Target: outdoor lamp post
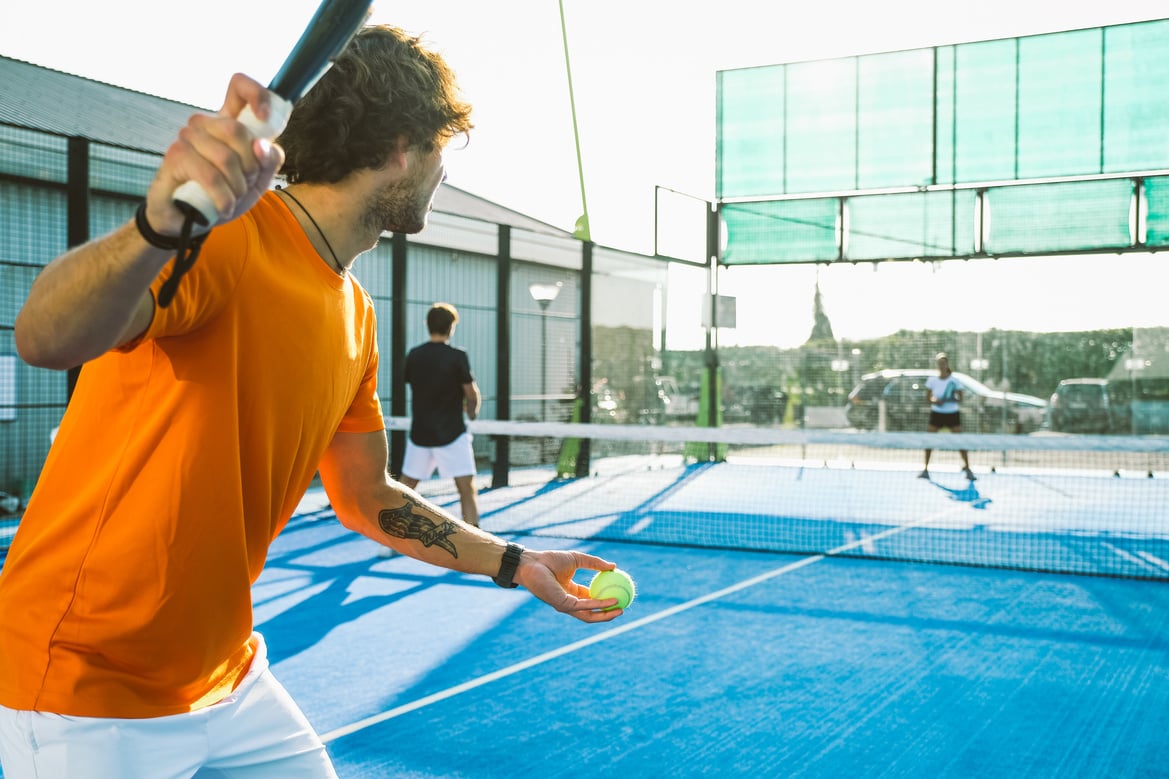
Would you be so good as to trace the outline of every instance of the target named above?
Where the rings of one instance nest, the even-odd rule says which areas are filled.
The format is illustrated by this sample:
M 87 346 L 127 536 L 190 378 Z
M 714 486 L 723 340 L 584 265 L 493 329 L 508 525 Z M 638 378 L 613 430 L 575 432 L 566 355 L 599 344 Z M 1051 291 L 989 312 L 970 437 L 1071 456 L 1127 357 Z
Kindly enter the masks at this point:
M 562 282 L 551 283 L 539 282 L 531 282 L 529 286 L 529 292 L 532 298 L 539 304 L 541 311 L 541 378 L 540 382 L 541 402 L 541 421 L 546 421 L 547 371 L 547 311 L 550 304 L 557 298 L 562 286 Z

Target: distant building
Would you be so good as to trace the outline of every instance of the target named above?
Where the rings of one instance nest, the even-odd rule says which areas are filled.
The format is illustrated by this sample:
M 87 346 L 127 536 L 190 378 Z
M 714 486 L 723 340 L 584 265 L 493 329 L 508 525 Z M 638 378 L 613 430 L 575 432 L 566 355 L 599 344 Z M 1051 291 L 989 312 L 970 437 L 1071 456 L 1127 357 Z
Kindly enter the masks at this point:
M 592 386 L 593 340 L 622 327 L 654 328 L 651 313 L 667 285 L 668 265 L 662 260 L 581 241 L 566 231 L 445 183 L 438 190 L 428 228 L 419 235 L 385 235 L 377 248 L 359 257 L 353 269 L 378 306 L 380 354 L 379 394 L 390 417 L 406 417 L 409 393 L 398 370 L 409 346 L 425 339 L 424 313 L 436 299 L 457 305 L 462 319 L 456 342 L 473 356 L 475 375 L 484 395 L 482 419 L 570 419 L 578 386 Z M 0 490 L 27 500 L 48 450 L 51 431 L 60 423 L 71 385 L 65 373 L 32 368 L 17 359 L 12 334 L 15 317 L 37 272 L 61 252 L 128 221 L 145 193 L 163 153 L 190 115 L 203 109 L 0 56 L 0 272 Z M 545 311 L 528 294 L 532 284 L 558 284 L 563 291 Z M 405 434 L 391 435 L 391 459 L 400 457 Z M 476 440 L 484 460 L 494 455 L 488 437 Z M 633 372 L 647 369 L 643 359 Z

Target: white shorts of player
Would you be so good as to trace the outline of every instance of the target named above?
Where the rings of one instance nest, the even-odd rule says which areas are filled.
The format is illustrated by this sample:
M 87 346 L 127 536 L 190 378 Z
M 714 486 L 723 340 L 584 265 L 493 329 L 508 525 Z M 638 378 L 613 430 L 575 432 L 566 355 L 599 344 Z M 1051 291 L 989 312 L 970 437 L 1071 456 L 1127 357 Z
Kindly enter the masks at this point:
M 440 478 L 451 478 L 475 475 L 476 469 L 472 444 L 473 438 L 469 432 L 465 432 L 449 444 L 438 447 L 425 447 L 416 445 L 412 440 L 407 440 L 402 469 L 403 475 L 419 481 L 428 480 L 437 468 Z

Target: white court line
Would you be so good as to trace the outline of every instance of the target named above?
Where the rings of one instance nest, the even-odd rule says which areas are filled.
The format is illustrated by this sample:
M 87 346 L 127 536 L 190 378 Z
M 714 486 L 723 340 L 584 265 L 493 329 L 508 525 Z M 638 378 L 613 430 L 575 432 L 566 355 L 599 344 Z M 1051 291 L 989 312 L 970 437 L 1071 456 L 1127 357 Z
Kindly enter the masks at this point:
M 1169 571 L 1169 562 L 1165 561 L 1146 551 L 1141 551 L 1137 554 L 1143 559 L 1162 570 Z
M 966 506 L 955 506 L 947 510 L 904 525 L 892 528 L 872 536 L 866 536 L 821 554 L 813 555 L 742 581 L 725 588 L 668 608 L 654 614 L 623 624 L 599 634 L 561 647 L 413 701 L 330 731 L 321 736 L 323 742 L 327 743 L 397 717 L 417 710 L 582 649 L 751 587 L 825 559 L 921 525 L 941 519 L 947 515 L 963 510 Z
M 1104 541 L 1103 545 L 1125 560 L 1140 566 L 1153 570 L 1159 570 L 1169 571 L 1169 563 L 1145 551 L 1140 551 L 1135 555 Z

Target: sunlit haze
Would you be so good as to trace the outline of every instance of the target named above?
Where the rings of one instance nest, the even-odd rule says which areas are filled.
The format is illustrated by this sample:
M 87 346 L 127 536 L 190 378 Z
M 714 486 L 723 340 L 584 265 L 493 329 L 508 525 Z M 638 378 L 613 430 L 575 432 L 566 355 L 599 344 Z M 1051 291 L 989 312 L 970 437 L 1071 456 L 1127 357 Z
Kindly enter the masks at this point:
M 655 186 L 707 199 L 714 198 L 715 72 L 720 69 L 852 55 L 1138 21 L 1166 17 L 1166 6 L 1159 0 L 1032 2 L 939 3 L 934 0 L 816 3 L 563 0 L 587 206 L 595 242 L 640 253 L 654 252 Z M 451 184 L 569 231 L 583 211 L 559 6 L 554 0 L 510 0 L 506 2 L 397 0 L 374 5 L 373 19 L 420 33 L 450 61 L 475 112 L 470 144 L 446 155 Z M 283 0 L 279 3 L 207 1 L 192 5 L 129 0 L 5 3 L 0 12 L 0 54 L 209 109 L 218 108 L 230 74 L 239 70 L 267 82 L 316 8 L 316 0 Z M 940 263 L 935 268 L 909 262 L 818 270 L 825 307 L 838 337 L 860 339 L 907 328 L 981 329 L 990 327 L 1062 330 L 1169 324 L 1162 298 L 1169 281 L 1163 258 L 1090 257 Z M 722 273 L 720 292 L 738 297 L 738 328 L 722 332 L 721 343 L 797 345 L 810 333 L 815 266 L 792 268 L 735 268 Z M 670 304 L 703 291 L 679 282 Z

